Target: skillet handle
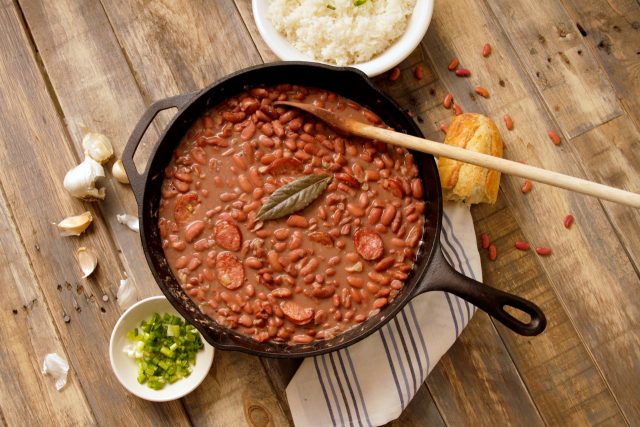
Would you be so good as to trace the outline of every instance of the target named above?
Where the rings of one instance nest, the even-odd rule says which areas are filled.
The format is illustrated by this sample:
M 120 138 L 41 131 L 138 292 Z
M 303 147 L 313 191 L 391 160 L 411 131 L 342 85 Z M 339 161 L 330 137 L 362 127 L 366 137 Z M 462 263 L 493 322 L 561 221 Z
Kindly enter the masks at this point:
M 141 204 L 146 180 L 150 164 L 148 164 L 144 172 L 139 174 L 133 159 L 139 145 L 150 124 L 159 112 L 171 108 L 178 108 L 179 110 L 195 97 L 194 96 L 200 91 L 196 91 L 167 98 L 154 102 L 144 113 L 136 125 L 129 138 L 122 155 L 122 160 L 128 178 L 138 204 Z
M 471 303 L 502 323 L 511 330 L 521 335 L 532 336 L 540 334 L 546 328 L 546 317 L 538 306 L 527 300 L 491 287 L 467 277 L 459 273 L 451 267 L 444 257 L 440 247 L 438 246 L 430 267 L 427 273 L 416 290 L 416 294 L 428 291 L 442 291 L 451 293 L 458 296 Z M 528 323 L 520 321 L 505 310 L 507 306 L 514 308 L 529 315 L 530 319 Z

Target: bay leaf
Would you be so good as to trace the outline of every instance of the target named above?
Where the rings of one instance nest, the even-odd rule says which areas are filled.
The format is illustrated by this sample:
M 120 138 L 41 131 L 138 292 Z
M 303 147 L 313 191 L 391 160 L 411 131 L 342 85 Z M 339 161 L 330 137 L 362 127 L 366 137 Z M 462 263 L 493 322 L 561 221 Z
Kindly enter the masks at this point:
M 277 219 L 291 214 L 303 209 L 309 205 L 324 192 L 326 188 L 331 181 L 333 176 L 329 174 L 312 174 L 296 180 L 281 187 L 274 191 L 262 207 L 256 216 L 256 220 L 266 220 Z

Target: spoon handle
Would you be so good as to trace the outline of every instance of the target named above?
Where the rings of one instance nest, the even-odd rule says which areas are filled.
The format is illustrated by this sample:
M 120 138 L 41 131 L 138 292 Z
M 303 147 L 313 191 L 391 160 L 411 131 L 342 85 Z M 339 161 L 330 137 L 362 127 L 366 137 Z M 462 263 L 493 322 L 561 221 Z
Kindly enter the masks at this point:
M 423 152 L 437 156 L 441 156 L 491 169 L 507 174 L 524 178 L 610 201 L 634 207 L 640 209 L 640 194 L 634 193 L 575 177 L 551 171 L 502 158 L 496 157 L 433 141 L 416 137 L 393 131 L 372 126 L 349 120 L 349 131 L 360 136 L 379 140 L 413 150 Z

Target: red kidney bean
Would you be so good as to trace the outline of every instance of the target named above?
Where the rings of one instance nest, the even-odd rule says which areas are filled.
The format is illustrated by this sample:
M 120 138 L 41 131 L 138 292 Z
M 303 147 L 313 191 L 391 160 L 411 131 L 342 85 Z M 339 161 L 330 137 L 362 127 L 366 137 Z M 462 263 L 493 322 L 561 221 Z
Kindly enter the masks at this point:
M 387 232 L 387 228 L 385 225 L 381 224 L 376 224 L 374 228 L 374 230 L 378 233 L 383 234 Z
M 486 233 L 482 233 L 481 236 L 481 245 L 483 249 L 488 249 L 489 245 L 490 245 L 490 238 L 488 234 Z
M 380 219 L 381 224 L 387 226 L 389 226 L 395 217 L 396 215 L 397 209 L 392 205 L 388 205 L 388 206 L 384 208 L 384 210 Z
M 278 253 L 274 250 L 270 250 L 272 251 L 268 251 L 267 256 L 268 261 L 270 265 L 274 272 L 282 272 L 284 269 L 278 258 Z
M 452 110 L 454 111 L 455 115 L 459 115 L 463 113 L 462 109 L 458 104 L 454 103 L 452 106 Z
M 503 116 L 504 124 L 505 122 L 505 127 L 509 130 L 513 130 L 513 128 L 514 126 L 512 117 L 508 114 L 506 114 Z
M 554 131 L 552 130 L 548 130 L 547 134 L 554 145 L 560 145 L 561 141 L 561 139 L 559 135 Z
M 301 268 L 299 274 L 304 275 L 309 274 L 315 271 L 319 265 L 319 263 L 318 259 L 314 258 L 310 258 L 308 262 Z
M 529 180 L 525 180 L 523 185 L 521 189 L 522 193 L 526 193 L 525 194 L 530 192 L 532 188 L 532 182 Z
M 526 251 L 530 249 L 530 245 L 527 243 L 523 241 L 516 241 L 515 243 L 515 247 L 519 250 Z
M 187 266 L 187 268 L 189 271 L 193 271 L 197 268 L 202 264 L 202 261 L 198 258 L 194 256 L 189 262 Z
M 369 278 L 375 282 L 384 286 L 388 285 L 391 281 L 391 280 L 387 275 L 379 273 L 380 272 L 370 272 L 367 274 Z
M 488 43 L 486 43 L 483 47 L 482 51 L 482 55 L 483 57 L 487 57 L 491 54 L 492 48 L 490 44 Z
M 497 249 L 495 245 L 494 244 L 490 244 L 488 250 L 489 248 L 489 258 L 491 261 L 495 261 L 497 258 Z
M 380 272 L 384 271 L 391 267 L 395 262 L 395 258 L 391 256 L 384 258 L 375 264 L 374 269 L 375 271 Z
M 205 227 L 205 223 L 201 220 L 197 220 L 192 222 L 186 226 L 185 233 L 185 242 L 190 243 L 197 237 L 201 234 Z
M 187 266 L 189 259 L 188 257 L 184 256 L 179 256 L 181 257 L 177 258 L 174 265 L 176 269 L 181 269 Z
M 308 220 L 304 216 L 296 215 L 290 215 L 287 220 L 287 224 L 289 227 L 308 228 L 309 224 Z
M 424 76 L 424 71 L 423 66 L 422 64 L 418 64 L 415 69 L 414 71 L 414 75 L 417 80 L 422 80 Z
M 365 282 L 361 277 L 354 275 L 347 275 L 346 278 L 347 283 L 351 286 L 355 288 L 361 288 L 364 286 Z
M 470 70 L 460 68 L 462 69 L 459 69 L 455 70 L 455 74 L 460 77 L 467 77 L 471 75 L 471 74 Z
M 485 98 L 487 98 L 489 97 L 489 93 L 487 89 L 482 86 L 478 85 L 476 87 L 475 85 L 474 91 L 479 95 Z
M 459 61 L 456 57 L 452 58 L 447 68 L 451 71 L 455 70 L 459 64 Z
M 388 303 L 388 299 L 386 298 L 376 298 L 378 299 L 374 300 L 373 305 L 374 308 L 379 309 L 387 305 Z
M 551 254 L 552 253 L 552 249 L 549 247 L 537 247 L 536 249 L 536 253 L 542 256 L 547 256 Z
M 347 211 L 352 215 L 355 217 L 360 217 L 364 216 L 365 212 L 363 208 L 355 204 L 353 204 L 349 203 L 348 205 L 347 203 Z
M 389 74 L 389 78 L 388 76 L 389 81 L 395 81 L 400 77 L 401 71 L 399 67 L 396 67 L 392 69 L 392 70 Z
M 572 214 L 568 214 L 565 218 L 563 222 L 565 228 L 570 229 L 574 221 L 574 217 Z

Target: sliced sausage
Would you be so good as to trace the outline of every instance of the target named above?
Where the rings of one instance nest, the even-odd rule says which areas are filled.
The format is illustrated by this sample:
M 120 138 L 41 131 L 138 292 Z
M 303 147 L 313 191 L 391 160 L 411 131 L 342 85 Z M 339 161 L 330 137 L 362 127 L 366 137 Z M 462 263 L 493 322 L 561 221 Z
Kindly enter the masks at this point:
M 272 162 L 267 169 L 268 173 L 275 176 L 286 175 L 293 175 L 301 173 L 303 170 L 303 164 L 298 159 L 290 157 L 286 157 L 277 159 Z
M 303 308 L 300 304 L 290 301 L 285 301 L 281 306 L 282 311 L 283 311 L 286 318 L 293 323 L 299 325 L 304 325 L 308 323 L 313 319 L 314 315 L 314 310 L 311 308 Z
M 237 251 L 241 248 L 242 240 L 241 232 L 237 225 L 231 221 L 226 220 L 222 220 L 217 222 L 214 228 L 214 238 L 217 245 L 224 250 Z
M 195 192 L 190 192 L 185 194 L 179 195 L 175 206 L 174 214 L 174 218 L 178 223 L 182 223 L 188 220 L 191 216 L 197 207 L 199 202 L 198 196 Z
M 231 290 L 241 287 L 245 278 L 245 274 L 243 265 L 237 258 L 236 256 L 229 252 L 222 252 L 217 255 L 216 262 L 216 270 L 217 278 L 220 284 Z
M 383 242 L 379 235 L 374 231 L 368 228 L 360 228 L 354 232 L 353 237 L 356 249 L 362 258 L 366 260 L 376 260 L 382 256 L 384 249 Z

